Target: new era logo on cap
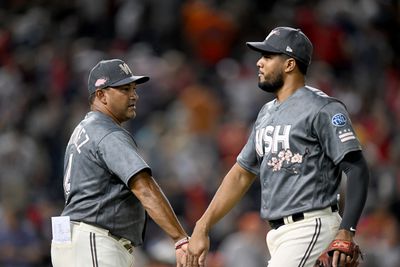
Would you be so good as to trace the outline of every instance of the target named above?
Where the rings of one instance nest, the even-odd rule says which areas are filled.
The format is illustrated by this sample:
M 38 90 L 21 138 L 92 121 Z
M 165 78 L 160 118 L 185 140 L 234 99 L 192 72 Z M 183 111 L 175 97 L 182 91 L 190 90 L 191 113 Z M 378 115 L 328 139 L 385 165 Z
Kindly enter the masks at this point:
M 131 70 L 126 63 L 119 59 L 112 59 L 110 60 L 103 60 L 98 63 L 90 72 L 88 82 L 88 88 L 89 94 L 94 93 L 98 89 L 109 87 L 115 87 L 127 84 L 134 82 L 137 84 L 143 83 L 149 80 L 149 77 L 145 76 L 137 76 L 133 75 Z

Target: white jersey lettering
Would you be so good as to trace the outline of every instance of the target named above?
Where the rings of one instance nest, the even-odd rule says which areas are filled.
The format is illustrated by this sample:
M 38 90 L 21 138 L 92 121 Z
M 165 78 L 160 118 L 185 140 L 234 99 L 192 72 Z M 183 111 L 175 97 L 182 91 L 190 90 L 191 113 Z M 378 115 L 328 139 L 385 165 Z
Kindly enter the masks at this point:
M 275 129 L 274 134 L 273 140 L 274 140 L 272 152 L 275 153 L 279 152 L 278 151 L 278 145 L 281 144 L 283 150 L 290 149 L 289 140 L 289 135 L 291 127 L 291 125 L 284 125 L 283 133 L 281 134 L 280 135 L 281 125 L 277 125 Z
M 274 126 L 267 126 L 265 129 L 265 133 L 263 137 L 264 153 L 267 154 L 270 152 L 272 147 L 273 147 L 273 143 L 274 141 L 272 135 L 273 137 L 274 130 Z
M 257 153 L 260 157 L 264 155 L 263 142 L 264 141 L 262 141 L 265 130 L 265 128 L 260 128 L 262 129 L 257 130 L 255 136 L 256 143 L 255 144 L 256 151 Z
M 67 166 L 64 177 L 64 191 L 66 196 L 68 196 L 70 192 L 71 184 L 71 175 L 72 165 L 73 157 L 73 153 L 70 153 L 68 161 Z
M 79 125 L 75 130 L 72 135 L 71 140 L 70 142 L 75 145 L 76 148 L 79 154 L 81 153 L 81 152 L 80 148 L 90 140 L 89 136 L 86 134 L 86 130 L 81 126 Z
M 276 153 L 281 149 L 285 150 L 290 148 L 289 136 L 291 127 L 291 125 L 286 125 L 280 126 L 282 125 L 272 126 L 270 125 L 266 127 L 256 130 L 255 139 L 256 137 L 256 143 L 255 145 L 257 154 L 261 157 L 271 152 Z M 281 128 L 284 128 L 282 133 Z

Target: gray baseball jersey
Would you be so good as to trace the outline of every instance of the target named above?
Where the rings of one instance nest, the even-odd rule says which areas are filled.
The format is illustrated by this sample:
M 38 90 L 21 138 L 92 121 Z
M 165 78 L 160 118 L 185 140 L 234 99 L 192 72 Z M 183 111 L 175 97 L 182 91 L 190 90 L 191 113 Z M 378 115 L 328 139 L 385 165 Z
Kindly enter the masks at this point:
M 145 169 L 150 172 L 150 168 L 138 153 L 134 139 L 127 131 L 118 125 L 109 117 L 99 112 L 89 112 L 75 129 L 67 145 L 64 164 L 64 190 L 66 202 L 62 215 L 70 216 L 71 220 L 80 221 L 98 226 L 109 230 L 111 234 L 128 239 L 136 246 L 143 243 L 143 234 L 146 221 L 145 211 L 140 202 L 130 190 L 128 186 L 128 181 L 132 176 Z
M 261 217 L 270 220 L 276 219 L 296 213 L 324 208 L 337 203 L 337 197 L 341 176 L 341 172 L 337 165 L 348 152 L 361 150 L 360 144 L 355 134 L 345 106 L 339 101 L 312 87 L 307 86 L 299 89 L 282 103 L 278 103 L 276 99 L 265 104 L 259 113 L 248 140 L 237 159 L 238 164 L 247 170 L 259 176 L 261 184 Z

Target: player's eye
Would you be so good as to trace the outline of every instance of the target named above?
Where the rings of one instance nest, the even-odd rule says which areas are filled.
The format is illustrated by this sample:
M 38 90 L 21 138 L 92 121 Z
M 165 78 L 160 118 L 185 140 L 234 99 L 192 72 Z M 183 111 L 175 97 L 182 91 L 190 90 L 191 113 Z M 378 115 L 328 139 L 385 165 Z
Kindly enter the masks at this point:
M 126 92 L 130 90 L 130 87 L 128 86 L 120 86 L 115 89 L 118 89 L 119 91 Z

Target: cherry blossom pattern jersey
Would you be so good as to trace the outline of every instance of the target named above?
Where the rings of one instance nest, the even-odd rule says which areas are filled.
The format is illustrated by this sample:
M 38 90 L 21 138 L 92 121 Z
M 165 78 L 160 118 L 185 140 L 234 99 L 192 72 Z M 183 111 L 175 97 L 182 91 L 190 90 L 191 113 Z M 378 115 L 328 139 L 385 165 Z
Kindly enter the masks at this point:
M 338 100 L 313 87 L 306 86 L 299 89 L 282 103 L 274 99 L 263 106 L 259 113 L 246 144 L 237 158 L 238 164 L 247 170 L 259 176 L 261 184 L 261 217 L 268 220 L 273 220 L 296 213 L 320 209 L 336 204 L 341 176 L 338 164 L 348 152 L 361 150 L 361 146 L 357 138 L 345 106 Z

